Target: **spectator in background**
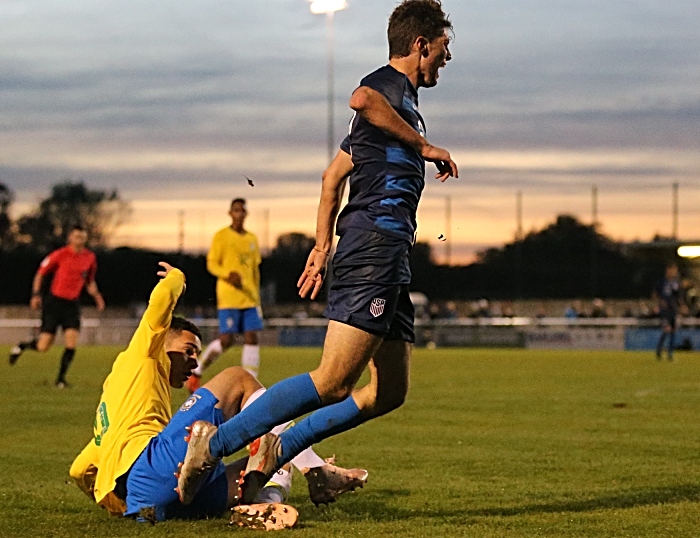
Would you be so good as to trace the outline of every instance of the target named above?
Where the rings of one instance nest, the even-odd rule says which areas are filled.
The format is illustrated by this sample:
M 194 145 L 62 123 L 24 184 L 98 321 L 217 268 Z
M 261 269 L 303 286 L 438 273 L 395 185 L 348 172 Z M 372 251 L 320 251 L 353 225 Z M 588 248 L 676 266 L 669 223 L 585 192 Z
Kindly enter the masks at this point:
M 505 300 L 501 304 L 494 307 L 493 316 L 498 317 L 510 318 L 515 317 L 514 309 L 512 300 Z
M 653 297 L 657 302 L 662 331 L 657 344 L 656 351 L 656 356 L 658 360 L 662 360 L 662 352 L 664 344 L 667 338 L 669 339 L 668 348 L 668 360 L 672 362 L 675 345 L 675 338 L 678 316 L 686 311 L 684 291 L 680 278 L 678 267 L 674 262 L 667 265 L 664 278 L 659 281 L 653 292 Z
M 605 318 L 609 317 L 609 312 L 602 299 L 596 297 L 593 302 L 593 307 L 591 311 L 590 318 Z
M 485 298 L 483 298 L 478 301 L 476 317 L 492 317 L 489 301 Z
M 565 310 L 564 317 L 570 319 L 574 319 L 579 317 L 581 310 L 581 301 L 577 300 L 571 303 Z
M 537 308 L 536 315 L 535 315 L 537 319 L 543 319 L 543 318 L 547 317 L 547 315 L 546 308 L 544 303 L 539 303 L 539 304 Z
M 688 311 L 687 314 L 694 317 L 700 317 L 698 292 L 692 280 L 687 278 L 682 280 L 682 285 L 684 292 L 685 303 Z
M 637 311 L 637 319 L 650 319 L 654 317 L 654 314 L 645 301 L 640 300 L 638 304 Z

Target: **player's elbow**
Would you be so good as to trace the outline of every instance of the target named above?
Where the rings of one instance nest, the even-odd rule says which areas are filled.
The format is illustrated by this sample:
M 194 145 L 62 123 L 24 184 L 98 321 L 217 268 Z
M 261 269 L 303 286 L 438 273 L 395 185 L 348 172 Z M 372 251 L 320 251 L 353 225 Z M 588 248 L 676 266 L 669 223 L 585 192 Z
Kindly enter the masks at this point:
M 82 465 L 79 465 L 77 461 L 70 466 L 69 475 L 75 482 L 80 483 L 84 474 L 84 469 Z
M 91 468 L 85 469 L 78 461 L 74 462 L 69 471 L 69 474 L 81 491 L 90 498 L 94 500 L 94 484 L 96 472 L 96 468 Z
M 361 86 L 354 91 L 350 99 L 349 104 L 350 108 L 358 112 L 362 112 L 366 110 L 370 105 L 372 97 L 371 93 L 372 91 L 368 88 Z

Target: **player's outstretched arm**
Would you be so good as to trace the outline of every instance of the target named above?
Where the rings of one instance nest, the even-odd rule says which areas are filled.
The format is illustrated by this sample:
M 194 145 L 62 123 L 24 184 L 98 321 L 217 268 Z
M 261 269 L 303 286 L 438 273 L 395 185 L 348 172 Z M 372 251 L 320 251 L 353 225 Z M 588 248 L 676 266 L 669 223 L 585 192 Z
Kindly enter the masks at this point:
M 415 148 L 425 160 L 435 163 L 438 168 L 438 172 L 435 177 L 443 182 L 449 177 L 458 177 L 458 170 L 448 151 L 430 144 L 401 117 L 382 94 L 366 86 L 359 86 L 352 95 L 349 106 L 370 123 L 400 141 Z
M 316 244 L 309 256 L 304 270 L 297 283 L 300 297 L 305 298 L 311 291 L 311 300 L 316 298 L 323 284 L 323 272 L 327 264 L 332 246 L 333 235 L 347 177 L 352 172 L 352 160 L 350 155 L 340 149 L 322 176 L 322 190 L 317 217 Z
M 144 315 L 144 319 L 152 331 L 159 332 L 168 327 L 169 327 L 172 317 L 172 313 L 180 296 L 184 292 L 185 286 L 185 276 L 183 272 L 165 262 L 158 262 L 162 269 L 156 273 L 161 277 L 160 282 L 156 285 L 151 294 L 148 306 Z

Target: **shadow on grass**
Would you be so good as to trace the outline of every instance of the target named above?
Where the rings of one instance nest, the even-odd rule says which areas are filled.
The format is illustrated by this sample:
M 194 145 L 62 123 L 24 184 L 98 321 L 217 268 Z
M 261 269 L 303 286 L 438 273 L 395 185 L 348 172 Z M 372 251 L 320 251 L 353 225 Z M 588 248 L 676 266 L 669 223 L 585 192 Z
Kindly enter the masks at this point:
M 686 484 L 682 485 L 624 491 L 620 493 L 582 500 L 566 500 L 513 506 L 474 508 L 459 507 L 459 501 L 444 499 L 445 503 L 431 503 L 430 507 L 410 509 L 397 505 L 396 497 L 410 497 L 410 491 L 403 489 L 385 489 L 363 492 L 352 498 L 352 502 L 340 503 L 319 509 L 300 507 L 300 519 L 305 523 L 323 522 L 345 518 L 352 520 L 383 522 L 421 518 L 459 518 L 463 525 L 477 522 L 480 517 L 508 517 L 533 514 L 576 512 L 589 512 L 612 509 L 626 509 L 642 506 L 700 501 L 700 485 Z
M 694 502 L 700 501 L 700 485 L 692 484 L 681 485 L 642 489 L 630 490 L 617 494 L 582 500 L 575 500 L 510 507 L 502 507 L 467 510 L 463 514 L 473 516 L 512 516 L 525 514 L 568 512 L 585 512 L 610 509 L 625 509 L 643 506 L 662 504 L 670 504 L 689 501 Z

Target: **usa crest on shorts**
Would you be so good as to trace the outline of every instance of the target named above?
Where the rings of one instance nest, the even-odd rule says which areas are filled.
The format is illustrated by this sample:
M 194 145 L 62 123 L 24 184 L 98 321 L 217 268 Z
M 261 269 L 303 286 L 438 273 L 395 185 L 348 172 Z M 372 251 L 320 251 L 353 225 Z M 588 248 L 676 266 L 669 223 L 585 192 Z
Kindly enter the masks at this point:
M 386 299 L 374 298 L 371 303 L 369 308 L 370 312 L 375 318 L 380 316 L 383 314 L 386 302 Z

